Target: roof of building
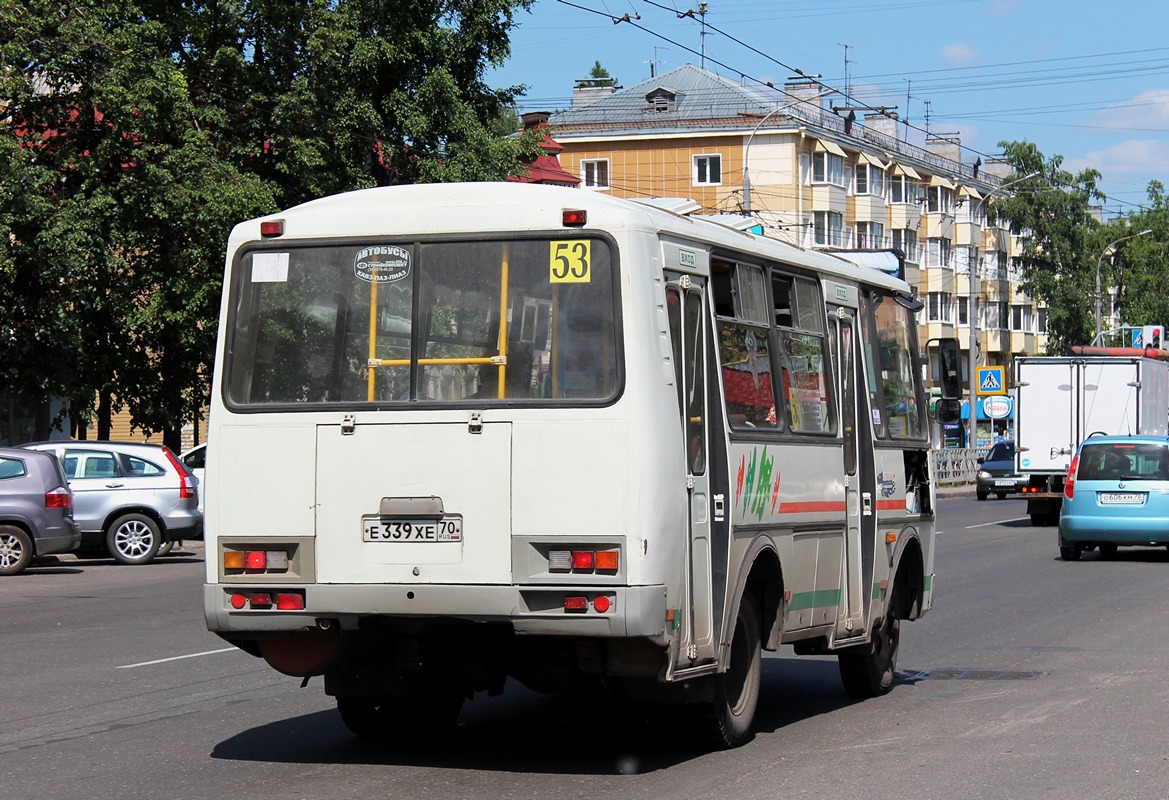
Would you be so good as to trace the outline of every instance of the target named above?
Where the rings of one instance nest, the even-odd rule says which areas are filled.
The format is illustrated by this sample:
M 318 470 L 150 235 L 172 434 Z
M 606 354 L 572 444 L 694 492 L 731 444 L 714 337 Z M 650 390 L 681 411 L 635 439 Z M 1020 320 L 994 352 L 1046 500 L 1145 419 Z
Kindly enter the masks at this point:
M 931 175 L 950 176 L 967 185 L 988 189 L 998 185 L 1002 178 L 936 152 L 902 140 L 895 129 L 896 117 L 857 120 L 854 113 L 847 119 L 823 105 L 826 93 L 820 84 L 800 78 L 780 86 L 735 81 L 694 65 L 688 64 L 621 90 L 552 115 L 549 120 L 557 137 L 564 141 L 595 136 L 614 138 L 652 133 L 659 135 L 730 132 L 740 135 L 767 122 L 770 129 L 794 125 L 805 127 L 812 136 L 825 142 L 827 148 L 840 145 L 878 158 L 882 168 L 894 162 L 911 169 L 914 165 Z
M 581 106 L 556 113 L 552 120 L 559 131 L 600 123 L 609 124 L 616 122 L 646 123 L 658 127 L 671 122 L 688 127 L 699 119 L 708 125 L 714 120 L 724 120 L 738 127 L 756 122 L 757 118 L 791 102 L 791 97 L 781 89 L 766 86 L 741 84 L 691 64 L 687 64 Z

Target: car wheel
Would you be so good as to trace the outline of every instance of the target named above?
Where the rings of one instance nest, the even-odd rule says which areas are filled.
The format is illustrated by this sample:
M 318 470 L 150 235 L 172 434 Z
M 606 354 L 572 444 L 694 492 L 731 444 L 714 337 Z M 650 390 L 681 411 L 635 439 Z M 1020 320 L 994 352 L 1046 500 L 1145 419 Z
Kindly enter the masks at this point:
M 976 497 L 978 501 L 983 501 L 987 500 L 988 496 L 988 492 L 980 491 L 976 491 Z
M 1082 549 L 1079 545 L 1060 545 L 1060 556 L 1063 561 L 1076 561 L 1080 560 Z
M 1100 543 L 1098 547 L 1101 558 L 1108 559 L 1115 557 L 1118 547 L 1115 543 Z
M 868 645 L 842 650 L 838 656 L 840 675 L 846 691 L 851 698 L 864 699 L 888 694 L 892 687 L 899 647 L 900 620 L 893 615 L 891 602 L 880 628 L 874 632 L 872 640 Z
M 150 517 L 137 513 L 130 513 L 116 519 L 107 530 L 107 546 L 114 559 L 120 563 L 131 565 L 148 563 L 156 556 L 161 543 L 161 537 L 158 525 Z
M 17 527 L 9 525 L 0 525 L 0 575 L 15 575 L 25 570 L 31 562 L 34 554 L 34 547 L 31 539 L 25 531 Z

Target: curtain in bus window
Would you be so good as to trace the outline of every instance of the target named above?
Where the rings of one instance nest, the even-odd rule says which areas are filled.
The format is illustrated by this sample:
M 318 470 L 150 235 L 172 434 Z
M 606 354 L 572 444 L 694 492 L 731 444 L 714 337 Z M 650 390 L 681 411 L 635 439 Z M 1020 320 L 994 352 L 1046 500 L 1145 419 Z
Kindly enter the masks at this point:
M 777 417 L 772 385 L 772 369 L 769 354 L 767 329 L 724 320 L 718 322 L 719 346 L 727 413 L 731 426 L 737 428 L 777 428 Z
M 914 366 L 916 362 L 911 345 L 911 327 L 914 323 L 911 312 L 888 297 L 874 297 L 874 303 L 880 380 L 883 394 L 885 423 L 891 437 L 922 437 L 923 429 L 918 399 L 920 375 Z

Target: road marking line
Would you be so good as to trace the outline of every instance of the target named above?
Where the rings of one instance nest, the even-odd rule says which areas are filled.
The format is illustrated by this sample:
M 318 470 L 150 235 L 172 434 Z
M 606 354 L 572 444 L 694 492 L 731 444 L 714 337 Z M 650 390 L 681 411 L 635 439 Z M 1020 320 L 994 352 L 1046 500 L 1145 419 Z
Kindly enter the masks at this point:
M 967 530 L 981 527 L 985 527 L 1007 523 L 1011 522 L 1028 520 L 1030 517 L 1018 517 L 1009 519 L 969 526 L 965 526 Z
M 225 648 L 197 653 L 177 656 L 149 661 L 126 665 L 117 666 L 118 669 L 126 669 L 152 665 L 174 661 L 233 651 L 239 649 L 233 646 Z

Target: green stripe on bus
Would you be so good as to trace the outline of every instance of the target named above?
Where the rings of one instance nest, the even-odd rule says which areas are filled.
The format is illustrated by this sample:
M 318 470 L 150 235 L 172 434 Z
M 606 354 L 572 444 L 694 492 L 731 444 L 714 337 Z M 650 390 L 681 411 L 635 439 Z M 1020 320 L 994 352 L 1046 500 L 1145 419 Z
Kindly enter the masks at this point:
M 788 606 L 788 611 L 798 611 L 821 607 L 834 607 L 839 606 L 842 591 L 838 589 L 793 593 Z

